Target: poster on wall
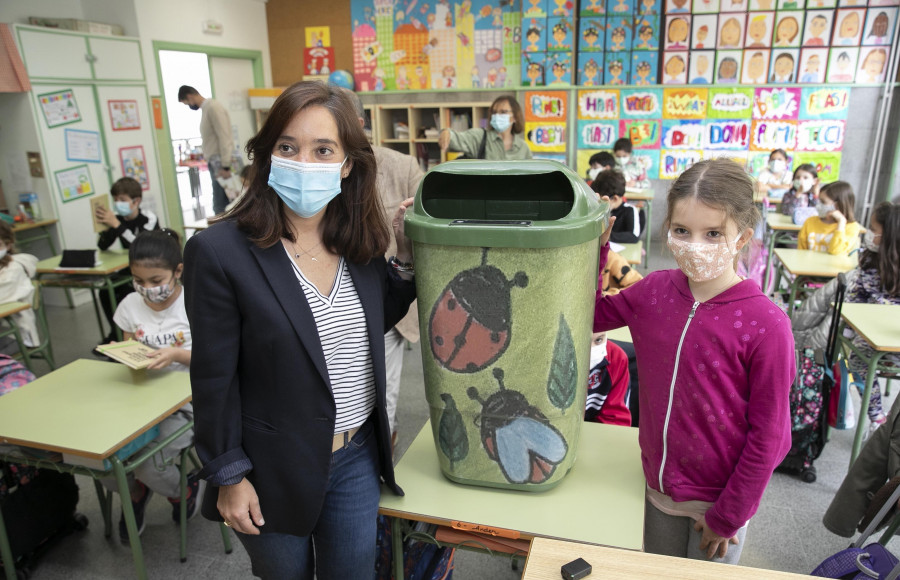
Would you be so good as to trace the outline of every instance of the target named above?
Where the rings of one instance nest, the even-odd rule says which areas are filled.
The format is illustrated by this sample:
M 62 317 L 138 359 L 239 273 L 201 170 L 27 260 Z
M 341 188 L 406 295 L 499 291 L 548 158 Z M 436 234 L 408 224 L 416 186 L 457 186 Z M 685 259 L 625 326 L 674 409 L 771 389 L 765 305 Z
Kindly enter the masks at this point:
M 123 176 L 133 178 L 141 184 L 142 190 L 149 190 L 149 177 L 147 171 L 144 150 L 142 146 L 132 146 L 119 148 L 119 154 Z
M 96 163 L 101 163 L 100 138 L 100 132 L 68 129 L 64 129 L 65 138 L 66 156 L 67 161 L 76 161 Z
M 532 151 L 548 153 L 565 153 L 567 134 L 566 127 L 568 100 L 568 93 L 564 91 L 531 91 L 525 93 L 524 99 L 525 133 L 524 137 Z
M 68 202 L 83 197 L 92 195 L 95 191 L 91 180 L 90 172 L 88 166 L 85 164 L 54 172 L 54 173 L 63 203 Z
M 708 96 L 708 89 L 704 88 L 681 88 L 677 89 L 665 89 L 663 96 L 663 117 L 669 119 L 704 119 L 706 115 Z
M 79 122 L 82 120 L 74 94 L 71 88 L 65 90 L 37 95 L 37 96 L 43 116 L 49 128 L 53 128 L 59 126 Z
M 840 167 L 842 154 L 839 152 L 796 152 L 794 156 L 793 166 L 796 167 L 802 164 L 808 163 L 813 165 L 817 168 L 818 178 L 821 183 L 829 183 L 840 179 Z
M 578 93 L 578 119 L 584 119 L 599 120 L 603 119 L 608 120 L 618 120 L 620 115 L 619 110 L 620 91 L 615 89 L 607 90 L 580 90 Z
M 140 119 L 138 109 L 138 104 L 136 100 L 108 100 L 108 106 L 110 121 L 110 125 L 113 131 L 133 130 L 137 130 L 141 128 Z
M 703 158 L 702 150 L 671 150 L 661 149 L 660 154 L 659 179 L 666 180 L 676 179 L 679 175 Z
M 623 118 L 652 118 L 659 119 L 662 115 L 662 103 L 663 93 L 662 89 L 652 88 L 654 89 L 622 89 L 620 93 L 621 103 L 621 113 Z
M 754 96 L 753 119 L 771 119 L 775 120 L 790 119 L 797 119 L 800 107 L 801 89 L 797 88 L 790 88 L 771 87 L 767 88 L 756 88 Z
M 801 97 L 801 104 L 800 117 L 806 119 L 846 119 L 848 114 L 850 97 L 850 89 L 842 87 L 823 87 L 821 88 L 804 88 Z
M 749 119 L 752 115 L 754 99 L 754 89 L 750 88 L 736 87 L 734 88 L 714 88 L 709 91 L 708 104 L 706 115 L 707 119 Z

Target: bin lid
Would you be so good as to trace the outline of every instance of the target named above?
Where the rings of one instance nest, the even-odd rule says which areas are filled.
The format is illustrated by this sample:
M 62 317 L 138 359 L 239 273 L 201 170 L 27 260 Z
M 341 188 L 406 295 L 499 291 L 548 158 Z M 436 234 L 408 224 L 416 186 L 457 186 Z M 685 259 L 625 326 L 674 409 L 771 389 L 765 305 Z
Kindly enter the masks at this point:
M 563 164 L 555 161 L 534 159 L 507 161 L 463 160 L 443 163 L 430 170 L 419 185 L 414 204 L 405 219 L 405 233 L 415 242 L 443 245 L 490 247 L 549 248 L 577 245 L 599 237 L 608 225 L 609 205 L 600 201 L 580 176 Z

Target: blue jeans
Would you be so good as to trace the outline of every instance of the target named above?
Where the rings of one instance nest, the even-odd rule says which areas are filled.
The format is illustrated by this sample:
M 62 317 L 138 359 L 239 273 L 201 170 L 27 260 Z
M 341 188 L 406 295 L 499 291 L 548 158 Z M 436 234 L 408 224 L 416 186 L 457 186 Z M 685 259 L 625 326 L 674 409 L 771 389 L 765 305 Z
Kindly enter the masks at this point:
M 253 575 L 265 579 L 283 580 L 292 579 L 342 580 L 373 577 L 376 554 L 377 512 L 380 494 L 377 440 L 374 427 L 375 421 L 370 418 L 344 448 L 333 453 L 329 483 L 321 513 L 311 535 L 305 537 L 276 533 L 256 535 L 236 534 L 250 556 Z

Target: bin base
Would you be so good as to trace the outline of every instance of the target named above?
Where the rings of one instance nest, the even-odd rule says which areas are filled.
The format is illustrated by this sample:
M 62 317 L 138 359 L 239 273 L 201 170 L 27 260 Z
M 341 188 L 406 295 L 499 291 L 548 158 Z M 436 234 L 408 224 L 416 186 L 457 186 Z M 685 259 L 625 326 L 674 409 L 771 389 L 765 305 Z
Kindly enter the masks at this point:
M 459 484 L 508 490 L 525 491 L 533 493 L 538 493 L 547 491 L 554 488 L 561 483 L 574 465 L 566 470 L 562 477 L 544 484 L 520 484 L 493 482 L 456 477 L 442 470 L 443 476 L 449 480 Z

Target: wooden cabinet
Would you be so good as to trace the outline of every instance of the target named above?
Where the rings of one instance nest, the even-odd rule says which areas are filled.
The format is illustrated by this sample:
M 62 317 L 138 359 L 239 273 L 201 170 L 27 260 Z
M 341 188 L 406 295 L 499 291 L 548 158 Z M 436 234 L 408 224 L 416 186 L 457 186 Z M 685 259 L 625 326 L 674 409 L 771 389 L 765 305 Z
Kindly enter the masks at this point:
M 374 143 L 416 157 L 424 170 L 455 157 L 456 153 L 442 153 L 438 144 L 439 131 L 445 127 L 460 131 L 476 127 L 485 127 L 490 105 L 489 101 L 484 103 L 465 103 L 433 104 L 427 103 L 374 105 L 373 126 Z
M 31 80 L 53 79 L 58 80 L 119 81 L 143 81 L 145 76 L 139 41 L 135 38 L 94 36 L 54 29 L 16 25 L 16 31 L 23 58 Z

